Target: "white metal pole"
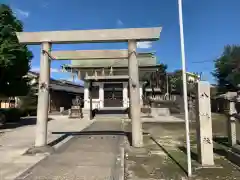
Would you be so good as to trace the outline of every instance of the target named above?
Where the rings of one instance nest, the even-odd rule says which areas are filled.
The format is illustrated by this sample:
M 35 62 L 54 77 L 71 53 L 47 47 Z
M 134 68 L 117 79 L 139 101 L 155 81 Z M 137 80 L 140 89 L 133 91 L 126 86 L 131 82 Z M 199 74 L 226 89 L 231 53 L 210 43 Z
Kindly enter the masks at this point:
M 181 47 L 182 68 L 183 84 L 184 102 L 185 120 L 186 137 L 187 153 L 188 173 L 189 178 L 192 174 L 191 159 L 190 139 L 189 126 L 188 108 L 187 90 L 187 86 L 186 71 L 185 54 L 184 40 L 183 25 L 182 8 L 182 0 L 178 0 L 179 16 L 180 35 Z

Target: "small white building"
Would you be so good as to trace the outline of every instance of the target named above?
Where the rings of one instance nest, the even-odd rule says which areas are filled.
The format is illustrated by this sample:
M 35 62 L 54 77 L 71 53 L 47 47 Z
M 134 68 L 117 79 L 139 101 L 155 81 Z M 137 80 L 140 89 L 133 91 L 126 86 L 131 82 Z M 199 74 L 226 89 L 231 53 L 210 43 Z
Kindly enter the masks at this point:
M 84 109 L 90 109 L 89 86 L 89 77 L 91 77 L 92 85 L 91 95 L 92 97 L 92 109 L 101 109 L 110 107 L 114 107 L 125 108 L 129 107 L 129 102 L 128 79 L 128 59 L 95 59 L 93 60 L 83 60 L 79 61 L 73 60 L 70 65 L 63 66 L 65 70 L 77 73 L 80 79 L 84 80 Z M 139 70 L 140 92 L 140 98 L 142 101 L 142 85 L 145 80 L 150 78 L 150 74 L 158 69 L 156 58 L 154 53 L 138 53 L 137 57 L 139 61 Z M 103 77 L 104 76 L 109 77 L 104 79 L 98 79 L 99 76 Z M 92 79 L 93 76 L 96 79 Z M 119 78 L 122 76 L 124 78 Z
M 200 80 L 200 75 L 195 73 L 190 72 L 186 72 L 187 78 L 188 81 L 197 82 L 201 81 Z

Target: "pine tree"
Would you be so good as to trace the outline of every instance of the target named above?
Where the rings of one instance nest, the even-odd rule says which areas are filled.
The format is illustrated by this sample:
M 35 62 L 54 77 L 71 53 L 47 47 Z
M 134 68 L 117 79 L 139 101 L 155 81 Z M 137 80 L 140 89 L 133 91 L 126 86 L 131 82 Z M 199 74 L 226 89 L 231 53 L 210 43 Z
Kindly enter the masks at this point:
M 32 52 L 28 50 L 27 46 L 19 43 L 15 32 L 23 32 L 23 26 L 21 21 L 16 18 L 11 8 L 4 4 L 0 4 L 0 94 L 6 96 L 22 96 L 27 94 L 29 89 L 27 83 L 27 81 L 24 77 L 30 69 L 30 61 L 33 57 Z

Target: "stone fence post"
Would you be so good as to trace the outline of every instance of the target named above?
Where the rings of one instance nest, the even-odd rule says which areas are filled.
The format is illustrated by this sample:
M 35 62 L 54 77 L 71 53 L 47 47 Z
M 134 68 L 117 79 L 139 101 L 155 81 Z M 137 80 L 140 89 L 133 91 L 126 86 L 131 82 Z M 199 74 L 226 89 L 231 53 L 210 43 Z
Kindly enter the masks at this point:
M 237 141 L 236 132 L 236 120 L 235 116 L 237 112 L 235 107 L 236 103 L 238 97 L 236 92 L 227 92 L 224 96 L 229 102 L 228 121 L 227 119 L 227 128 L 228 142 L 230 146 L 232 146 L 236 145 Z

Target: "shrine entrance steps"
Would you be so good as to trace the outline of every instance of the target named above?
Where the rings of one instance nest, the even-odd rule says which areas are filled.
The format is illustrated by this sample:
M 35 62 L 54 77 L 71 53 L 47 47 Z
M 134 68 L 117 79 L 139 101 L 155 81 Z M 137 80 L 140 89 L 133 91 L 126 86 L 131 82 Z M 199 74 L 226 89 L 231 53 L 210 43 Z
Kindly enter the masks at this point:
M 94 119 L 99 120 L 110 119 L 108 120 L 114 119 L 118 119 L 127 118 L 128 116 L 127 109 L 125 108 L 119 107 L 121 108 L 111 107 L 107 107 L 109 108 L 105 108 L 97 110 L 95 114 Z

